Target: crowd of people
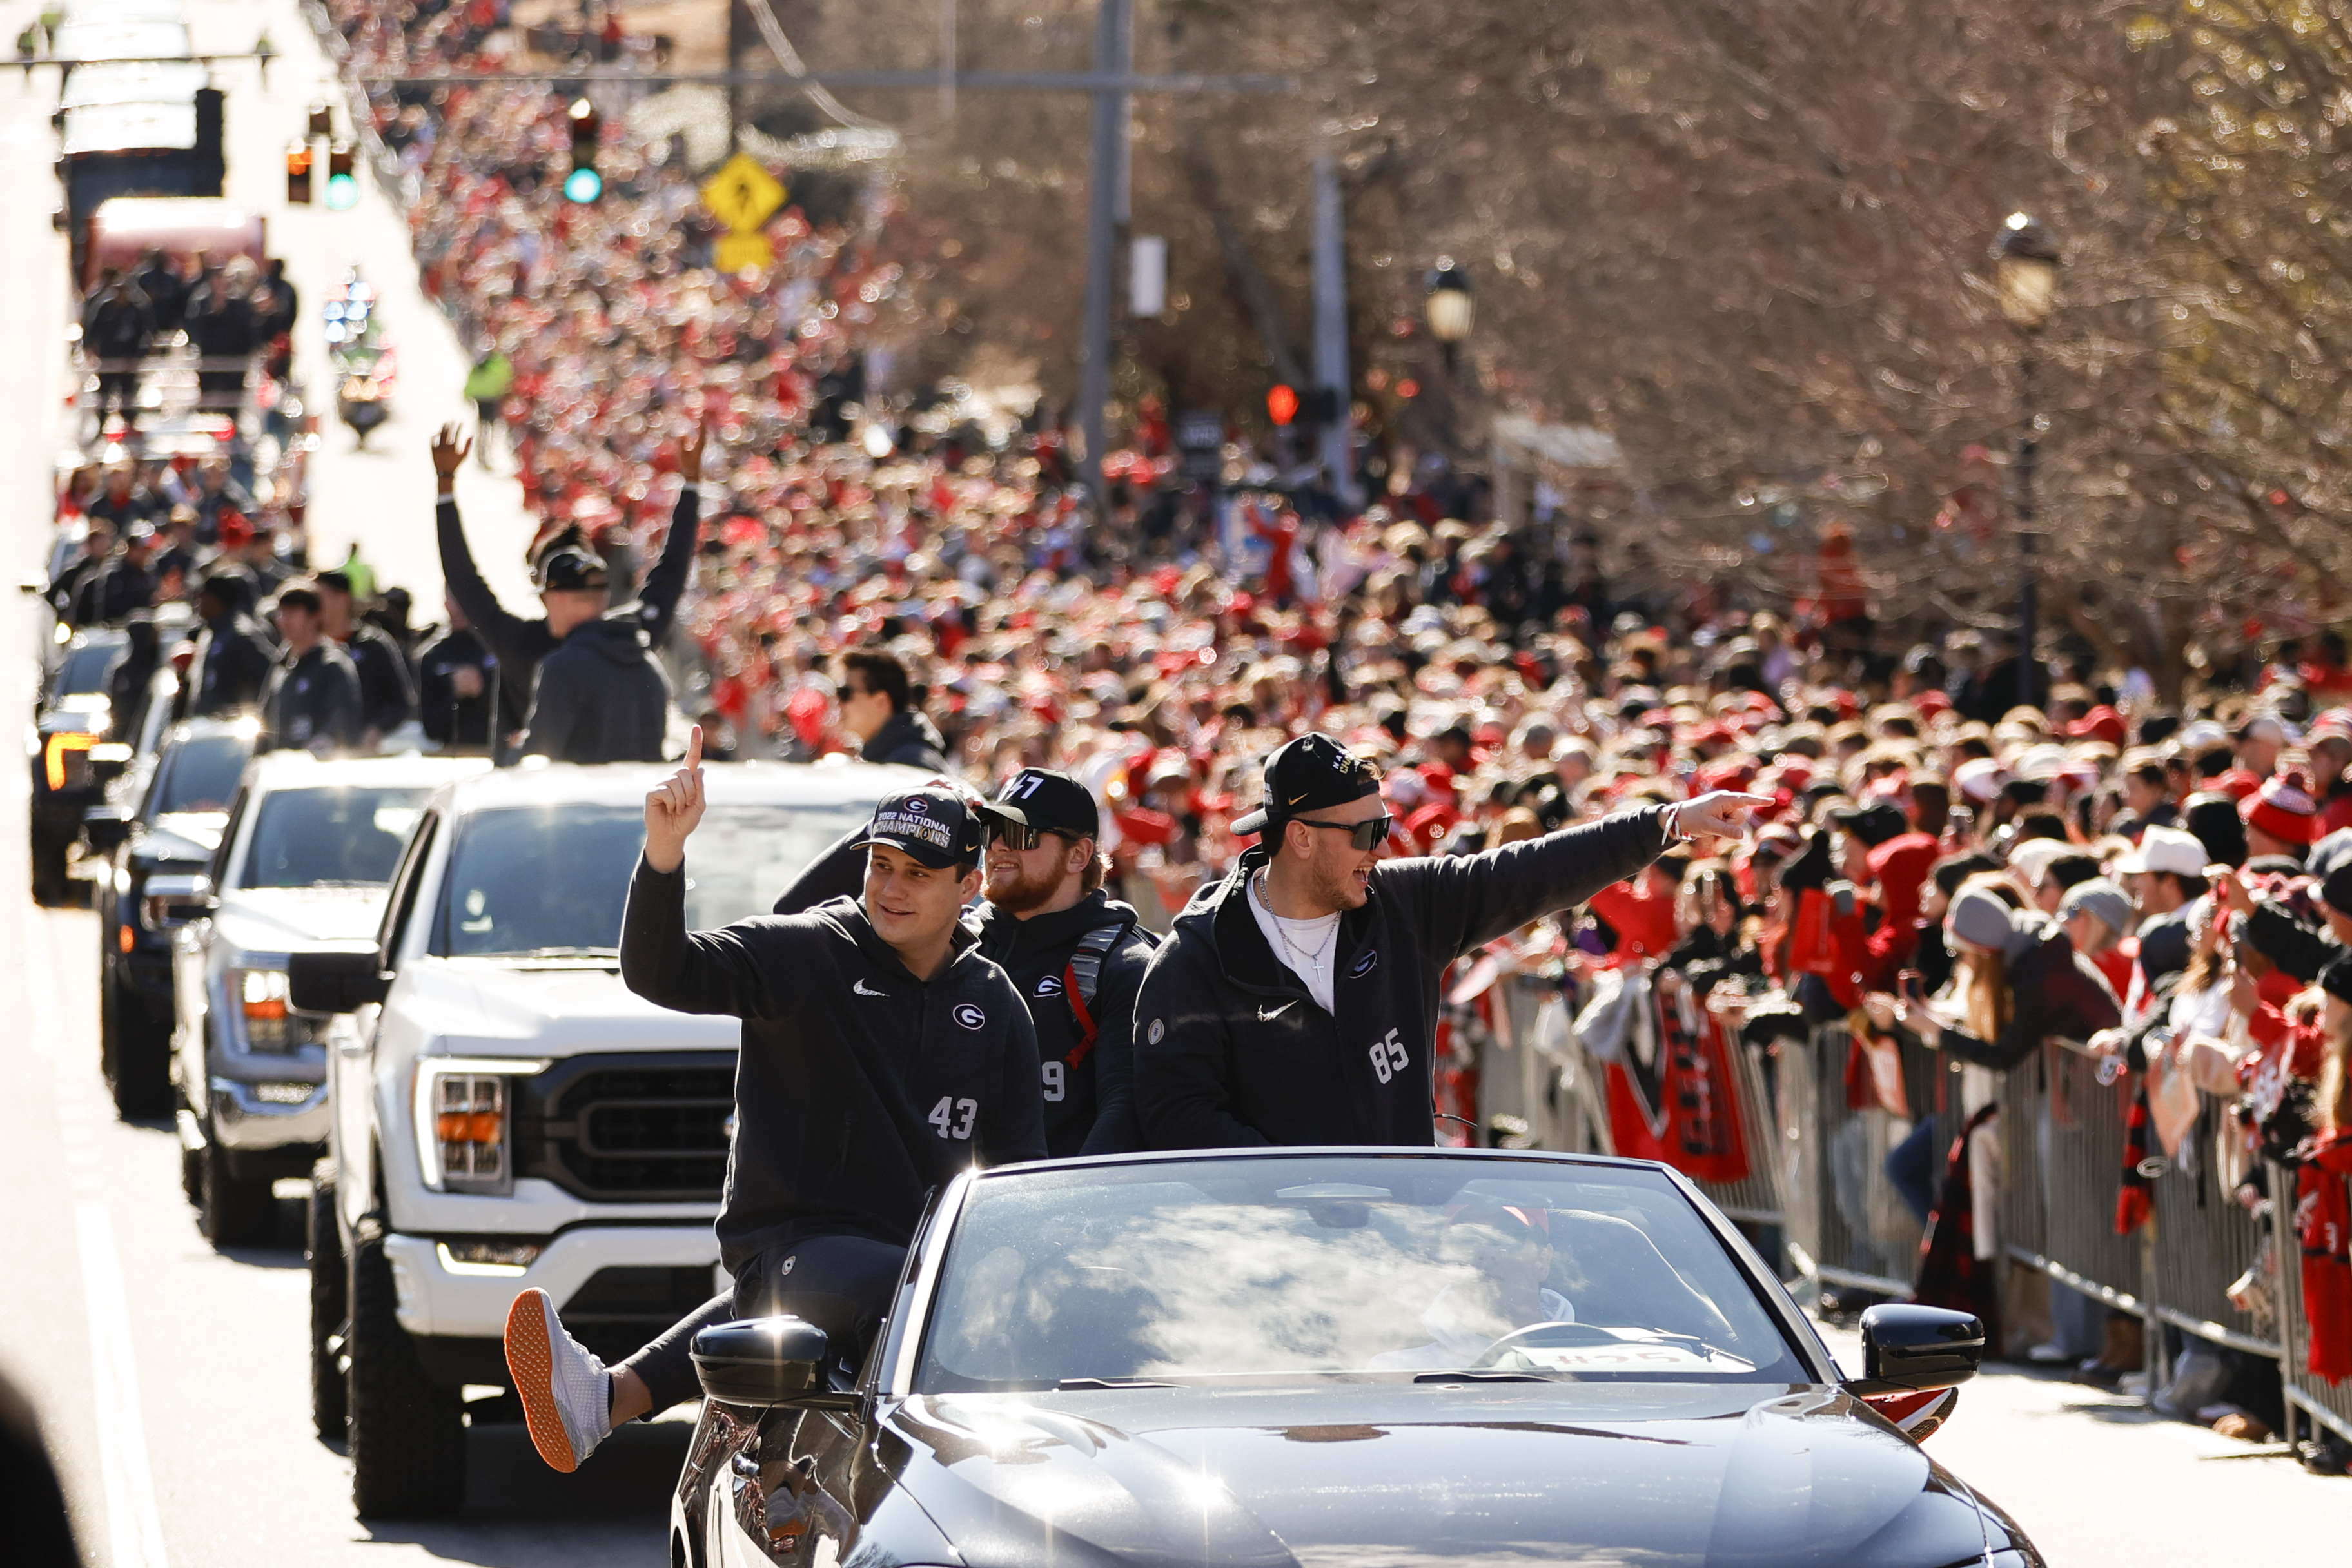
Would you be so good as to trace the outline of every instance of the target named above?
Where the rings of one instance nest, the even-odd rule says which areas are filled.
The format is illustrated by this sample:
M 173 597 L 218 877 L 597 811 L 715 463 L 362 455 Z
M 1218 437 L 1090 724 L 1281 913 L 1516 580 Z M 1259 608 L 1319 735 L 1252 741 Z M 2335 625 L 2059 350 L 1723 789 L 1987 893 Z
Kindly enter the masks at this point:
M 716 274 L 688 174 L 673 154 L 620 149 L 600 205 L 565 205 L 545 175 L 562 144 L 560 105 L 509 89 L 449 89 L 425 103 L 379 102 L 379 130 L 412 170 L 419 262 L 449 312 L 513 374 L 495 408 L 543 534 L 533 549 L 548 620 L 453 603 L 451 629 L 419 648 L 396 602 L 370 635 L 367 584 L 333 572 L 292 585 L 218 475 L 113 471 L 68 500 L 91 521 L 90 550 L 57 584 L 61 615 L 110 619 L 170 592 L 197 595 L 208 627 L 200 691 L 241 642 L 281 669 L 347 662 L 353 693 L 328 720 L 333 744 L 366 746 L 414 717 L 434 741 L 486 742 L 530 731 L 538 668 L 579 625 L 667 658 L 667 679 L 718 757 L 858 755 L 929 768 L 983 795 L 1042 769 L 1084 788 L 1113 885 L 1157 932 L 1225 877 L 1259 836 L 1265 759 L 1297 736 L 1330 735 L 1370 779 L 1360 830 L 1382 859 L 1473 854 L 1610 815 L 1729 790 L 1762 797 L 1763 831 L 1733 852 L 1679 847 L 1577 909 L 1496 939 L 1573 988 L 1611 971 L 1671 973 L 1765 1042 L 1843 1017 L 1961 1061 L 1970 1129 L 2049 1036 L 2078 1040 L 2141 1086 L 2130 1136 L 2179 1156 L 2207 1104 L 2229 1108 L 2202 1153 L 2242 1204 L 2295 1206 L 2310 1371 L 2333 1381 L 2352 1373 L 2352 675 L 2336 636 L 2282 641 L 2248 681 L 2159 697 L 2146 675 L 1872 608 L 1850 539 L 1826 531 L 1818 595 L 1796 606 L 1755 607 L 1701 585 L 1629 594 L 1611 584 L 1612 543 L 1578 527 L 1481 518 L 1411 462 L 1360 511 L 1324 518 L 1271 493 L 1224 500 L 1179 484 L 1164 431 L 1142 421 L 1099 500 L 1076 489 L 1051 424 L 997 438 L 950 417 L 864 436 L 861 326 L 901 279 L 885 230 L 777 218 L 772 270 Z M 1960 1223 L 1969 1191 L 2000 1174 L 1921 1124 L 1885 1171 L 1928 1228 L 1921 1294 L 1997 1312 Z M 500 7 L 339 0 L 332 8 L 361 64 L 476 65 Z M 2032 1353 L 2112 1380 L 2139 1358 L 2105 1311 L 2054 1291 Z M 1434 1079 L 1448 1140 L 1483 1137 L 1476 1010 L 1449 1006 Z M 2147 1224 L 2146 1178 L 2125 1173 L 2116 1226 Z M 280 653 L 250 613 L 274 591 Z M 221 700 L 256 700 L 249 675 L 221 676 Z M 2294 1190 L 2265 1191 L 2263 1156 L 2283 1161 Z

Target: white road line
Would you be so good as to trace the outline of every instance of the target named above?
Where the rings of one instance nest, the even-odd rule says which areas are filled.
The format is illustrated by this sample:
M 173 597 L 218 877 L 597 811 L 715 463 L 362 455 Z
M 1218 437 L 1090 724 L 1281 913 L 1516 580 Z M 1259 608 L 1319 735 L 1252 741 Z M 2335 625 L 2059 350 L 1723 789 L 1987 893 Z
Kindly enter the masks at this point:
M 83 1279 L 93 1387 L 93 1410 L 105 1500 L 110 1568 L 167 1568 L 167 1558 L 149 1457 L 125 1284 L 102 1177 L 82 1170 L 72 1173 L 76 1229 Z M 64 1013 L 51 956 L 48 918 L 36 910 L 26 922 L 23 957 L 36 1053 L 48 1059 L 55 1074 L 56 1112 L 72 1166 L 97 1164 L 80 1076 L 89 1066 L 74 1062 L 63 1049 Z

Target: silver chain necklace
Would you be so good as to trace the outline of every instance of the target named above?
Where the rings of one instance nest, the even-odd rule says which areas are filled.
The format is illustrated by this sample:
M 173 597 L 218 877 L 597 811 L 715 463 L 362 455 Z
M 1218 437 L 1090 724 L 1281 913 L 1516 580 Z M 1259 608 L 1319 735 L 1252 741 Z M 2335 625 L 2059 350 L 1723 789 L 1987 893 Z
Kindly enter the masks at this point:
M 1336 919 L 1322 942 L 1311 952 L 1302 951 L 1291 936 L 1282 917 L 1273 910 L 1266 890 L 1266 871 L 1262 867 L 1252 879 L 1253 891 L 1274 922 L 1276 930 L 1295 961 L 1293 965 L 1302 975 L 1319 968 L 1325 952 L 1336 939 L 1338 922 Z

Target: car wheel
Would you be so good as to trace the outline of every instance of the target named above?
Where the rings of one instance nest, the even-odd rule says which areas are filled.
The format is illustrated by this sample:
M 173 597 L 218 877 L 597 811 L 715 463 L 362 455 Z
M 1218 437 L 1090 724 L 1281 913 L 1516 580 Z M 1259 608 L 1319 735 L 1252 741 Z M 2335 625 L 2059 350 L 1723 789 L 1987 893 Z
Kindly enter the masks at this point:
M 65 837 L 36 827 L 32 829 L 30 844 L 32 895 L 37 904 L 54 908 L 66 903 L 70 890 L 68 866 L 68 844 Z
M 165 1115 L 171 1110 L 170 1034 L 143 999 L 123 995 L 117 971 L 109 966 L 100 971 L 100 1060 L 119 1116 L 127 1121 Z
M 335 1186 L 331 1164 L 322 1159 L 313 1168 L 310 1194 L 306 1205 L 305 1250 L 310 1283 L 310 1374 L 314 1425 L 320 1439 L 333 1441 L 344 1438 L 347 1411 L 344 1351 L 348 1333 L 346 1267 L 337 1226 Z
M 204 1235 L 215 1247 L 259 1245 L 268 1242 L 274 1235 L 276 1212 L 271 1180 L 238 1177 L 229 1170 L 227 1154 L 210 1136 L 199 1156 L 199 1222 Z
M 352 1466 L 354 1510 L 362 1518 L 423 1517 L 453 1514 L 463 1505 L 466 1483 L 464 1416 L 460 1391 L 438 1387 L 427 1377 L 413 1343 L 397 1321 L 394 1280 L 377 1220 L 362 1221 L 350 1255 L 347 1405 L 348 1455 Z

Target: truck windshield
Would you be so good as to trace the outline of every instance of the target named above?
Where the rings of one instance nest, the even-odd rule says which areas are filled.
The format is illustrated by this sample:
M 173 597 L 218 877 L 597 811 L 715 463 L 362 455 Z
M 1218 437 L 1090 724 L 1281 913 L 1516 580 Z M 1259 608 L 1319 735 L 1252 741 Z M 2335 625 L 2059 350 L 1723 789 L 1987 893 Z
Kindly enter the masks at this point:
M 237 886 L 246 889 L 383 886 L 389 882 L 430 790 L 423 786 L 344 786 L 280 789 L 263 798 Z
M 444 956 L 525 956 L 536 954 L 600 954 L 616 952 L 626 891 L 643 843 L 642 807 L 573 805 L 485 810 L 465 818 L 455 844 L 434 931 L 432 952 Z M 690 929 L 710 929 L 769 910 L 787 884 L 826 847 L 869 815 L 860 806 L 798 807 L 712 805 L 688 847 L 686 919 Z
M 226 812 L 254 744 L 253 737 L 234 732 L 191 736 L 173 747 L 163 762 L 150 816 L 197 812 Z
M 93 641 L 70 650 L 52 678 L 51 696 L 55 697 L 104 693 L 114 668 L 126 655 L 128 646 L 120 640 Z

